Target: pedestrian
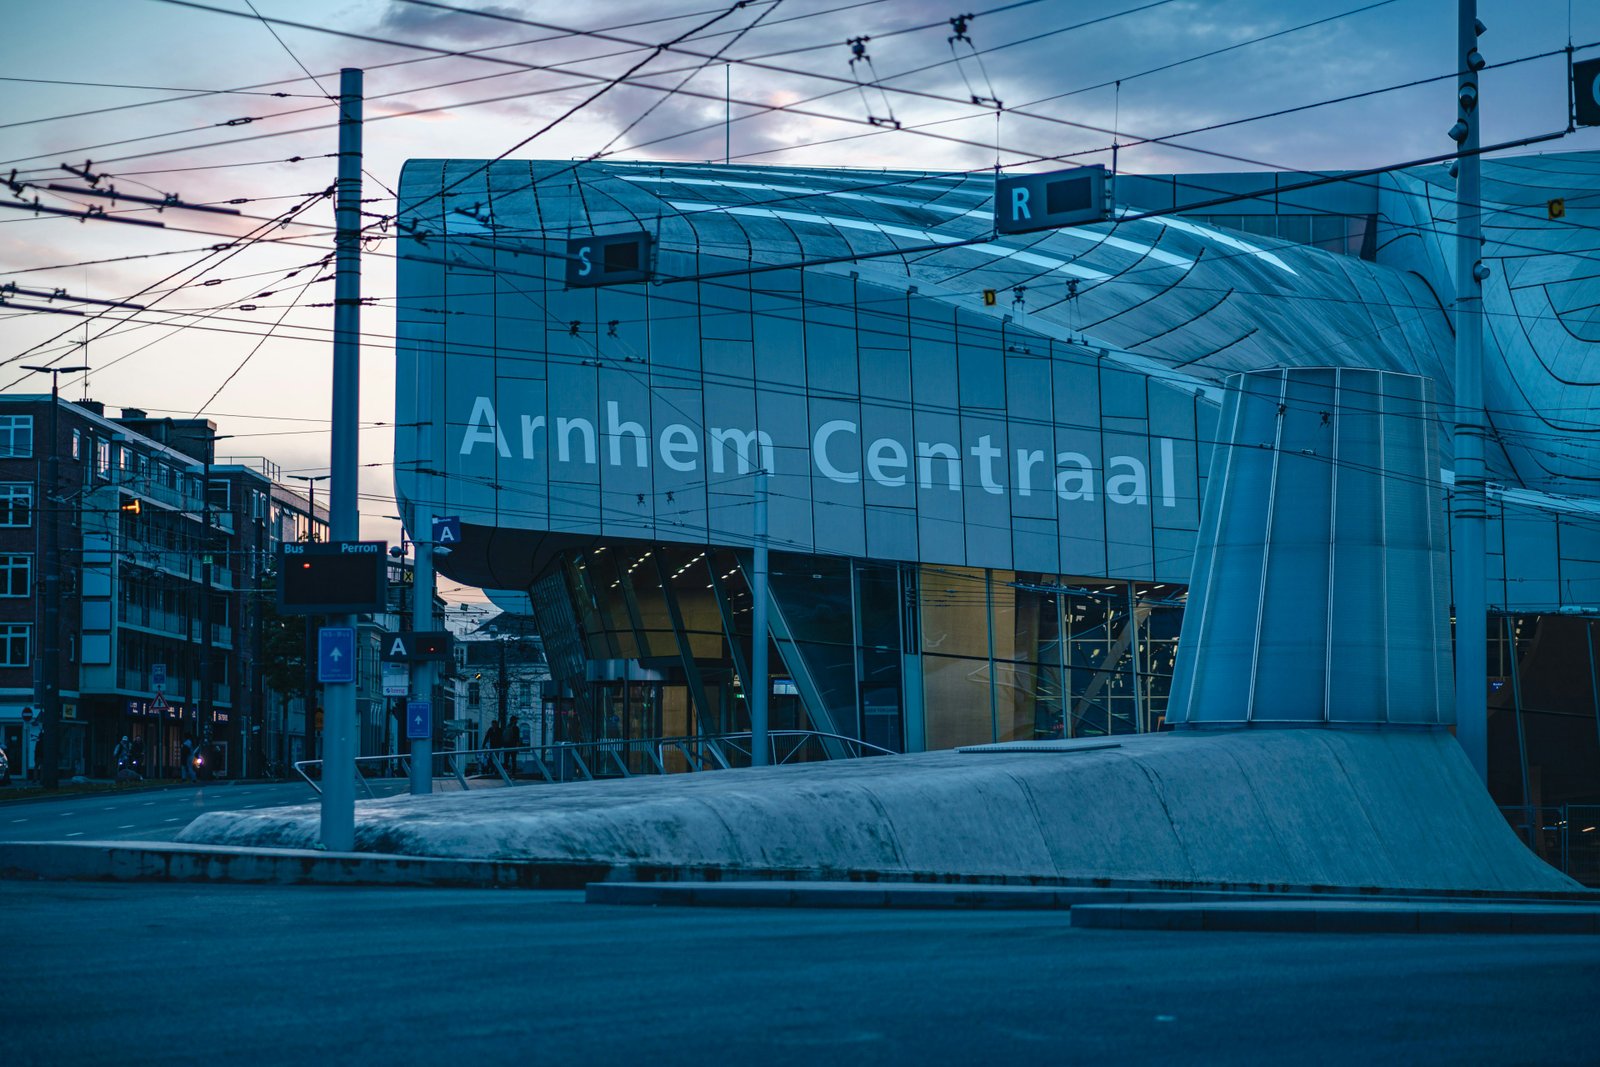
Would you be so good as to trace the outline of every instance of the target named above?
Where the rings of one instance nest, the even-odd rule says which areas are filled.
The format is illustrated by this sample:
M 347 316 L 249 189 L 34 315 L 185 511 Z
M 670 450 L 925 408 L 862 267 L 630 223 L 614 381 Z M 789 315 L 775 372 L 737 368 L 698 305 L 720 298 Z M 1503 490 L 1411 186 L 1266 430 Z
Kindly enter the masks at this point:
M 517 761 L 518 751 L 523 743 L 519 724 L 514 720 L 508 720 L 502 731 L 502 745 L 508 749 L 503 760 L 508 775 L 515 775 L 517 767 Z
M 485 751 L 481 763 L 484 770 L 488 771 L 493 765 L 493 760 L 497 754 L 492 751 L 501 746 L 501 739 L 498 722 L 492 721 L 483 736 L 482 744 Z
M 195 760 L 195 746 L 192 738 L 186 736 L 182 743 L 180 757 L 180 770 L 181 780 L 186 782 L 196 781 Z

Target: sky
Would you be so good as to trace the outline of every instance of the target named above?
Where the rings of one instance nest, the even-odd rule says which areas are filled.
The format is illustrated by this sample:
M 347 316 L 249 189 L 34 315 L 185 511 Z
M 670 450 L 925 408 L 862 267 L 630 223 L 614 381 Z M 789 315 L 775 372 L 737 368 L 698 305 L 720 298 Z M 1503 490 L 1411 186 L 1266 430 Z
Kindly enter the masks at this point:
M 89 364 L 89 375 L 62 378 L 63 394 L 175 417 L 208 416 L 231 438 L 219 454 L 270 459 L 286 473 L 320 474 L 328 469 L 332 308 L 330 202 L 317 196 L 334 181 L 338 69 L 365 69 L 364 196 L 371 239 L 364 258 L 361 377 L 362 536 L 397 541 L 392 475 L 394 269 L 385 217 L 407 158 L 646 159 L 951 170 L 1035 169 L 1112 161 L 1125 173 L 1354 169 L 1448 152 L 1455 90 L 1449 75 L 1454 66 L 1457 0 L 1026 0 L 959 7 L 916 0 L 647 0 L 449 2 L 452 8 L 406 0 L 57 0 L 8 6 L 0 63 L 0 178 L 15 169 L 26 199 L 77 211 L 92 202 L 159 228 L 0 209 L 0 284 L 68 294 L 53 306 L 103 313 L 92 319 L 0 308 L 0 391 L 41 392 L 48 380 L 17 369 L 23 363 Z M 1566 55 L 1531 58 L 1577 44 L 1577 59 L 1600 54 L 1600 5 L 1564 0 L 1481 0 L 1485 145 L 1566 128 Z M 102 201 L 42 187 L 83 184 L 63 168 L 89 160 L 104 189 L 236 208 L 240 217 Z M 1600 132 L 1584 129 L 1542 147 L 1548 151 L 1600 150 Z M 482 603 L 481 592 L 442 584 L 453 602 Z M 75 305 L 75 297 L 138 304 L 138 309 Z M 263 238 L 240 249 L 210 249 L 244 235 Z M 862 36 L 866 58 L 853 63 L 848 41 Z

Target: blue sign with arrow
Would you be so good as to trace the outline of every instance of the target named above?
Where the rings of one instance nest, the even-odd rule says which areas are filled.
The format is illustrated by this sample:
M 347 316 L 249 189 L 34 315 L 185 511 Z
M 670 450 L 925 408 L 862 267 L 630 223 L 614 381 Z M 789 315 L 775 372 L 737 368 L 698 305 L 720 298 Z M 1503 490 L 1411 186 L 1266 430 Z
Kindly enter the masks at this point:
M 354 683 L 355 679 L 355 629 L 350 627 L 321 627 L 318 632 L 318 682 L 326 684 Z
M 428 700 L 413 700 L 406 703 L 406 735 L 408 740 L 427 740 L 432 736 L 431 705 Z

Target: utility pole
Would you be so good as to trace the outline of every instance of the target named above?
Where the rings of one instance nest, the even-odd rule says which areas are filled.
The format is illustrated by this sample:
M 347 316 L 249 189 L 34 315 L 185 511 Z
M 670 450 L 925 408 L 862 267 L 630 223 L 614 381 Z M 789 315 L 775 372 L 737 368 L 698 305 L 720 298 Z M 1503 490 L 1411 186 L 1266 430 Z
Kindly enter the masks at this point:
M 358 472 L 360 248 L 360 218 L 362 147 L 362 70 L 347 67 L 341 71 L 338 178 L 336 188 L 336 246 L 330 513 L 332 541 L 350 543 L 359 539 Z M 347 852 L 354 848 L 354 792 L 357 698 L 355 682 L 325 684 L 323 790 L 321 797 L 321 840 L 328 851 Z M 355 615 L 330 616 L 331 626 L 356 629 Z
M 1454 478 L 1451 540 L 1455 613 L 1455 674 L 1457 739 L 1481 780 L 1487 782 L 1487 686 L 1485 556 L 1486 499 L 1485 486 L 1482 339 L 1482 282 L 1488 272 L 1481 260 L 1480 146 L 1479 73 L 1486 63 L 1476 47 L 1483 28 L 1476 18 L 1476 0 L 1458 0 L 1458 120 L 1449 133 L 1459 146 L 1456 186 L 1457 226 L 1455 274 L 1455 373 Z
M 200 693 L 195 719 L 195 743 L 197 747 L 209 745 L 214 725 L 213 686 L 213 628 L 212 609 L 214 540 L 212 522 L 210 483 L 217 441 L 231 439 L 232 435 L 214 435 L 207 440 L 203 457 L 202 500 L 203 529 L 201 547 L 202 584 L 200 614 L 202 632 L 199 656 Z M 216 773 L 214 768 L 207 773 Z
M 413 660 L 411 668 L 411 693 L 413 698 L 430 702 L 430 732 L 428 737 L 413 739 L 411 743 L 410 794 L 415 795 L 431 795 L 433 790 L 432 731 L 439 718 L 440 709 L 432 707 L 434 668 L 432 661 Z M 413 599 L 412 628 L 419 633 L 433 630 L 433 604 L 435 580 L 431 529 L 427 540 L 413 541 L 416 550 L 412 590 Z
M 40 718 L 42 749 L 38 771 L 41 788 L 52 789 L 59 787 L 60 737 L 61 727 L 59 621 L 60 585 L 59 523 L 60 499 L 59 448 L 59 376 L 63 373 L 75 373 L 90 370 L 87 366 L 66 367 L 33 365 L 23 369 L 52 375 L 46 475 L 41 493 L 44 538 L 43 551 L 45 567 L 41 592 L 40 692 L 35 695 Z M 24 726 L 23 746 L 29 746 L 28 729 Z
M 755 531 L 753 582 L 751 678 L 748 683 L 752 731 L 751 753 L 753 766 L 766 766 L 769 761 L 768 697 L 770 688 L 768 662 L 768 549 L 767 542 L 768 472 L 763 468 L 755 473 L 754 527 Z

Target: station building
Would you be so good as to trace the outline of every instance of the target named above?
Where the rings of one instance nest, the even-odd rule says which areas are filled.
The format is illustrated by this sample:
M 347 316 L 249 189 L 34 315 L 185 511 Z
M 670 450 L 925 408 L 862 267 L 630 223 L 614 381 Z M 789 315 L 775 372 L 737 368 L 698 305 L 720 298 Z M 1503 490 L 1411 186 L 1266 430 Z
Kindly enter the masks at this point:
M 1115 178 L 1111 222 L 993 239 L 994 175 L 677 164 L 413 160 L 401 176 L 395 489 L 411 530 L 442 514 L 463 519 L 463 543 L 438 565 L 448 577 L 530 601 L 555 683 L 564 739 L 673 736 L 746 730 L 748 686 L 769 688 L 774 728 L 806 728 L 907 752 L 980 742 L 1147 732 L 1162 729 L 1225 378 L 1236 371 L 1278 367 L 1367 368 L 1432 379 L 1446 494 L 1451 480 L 1453 180 L 1442 167 L 1304 184 L 1303 174 L 1203 174 Z M 1486 161 L 1485 397 L 1491 426 L 1490 715 L 1492 789 L 1503 804 L 1600 801 L 1600 701 L 1593 668 L 1600 595 L 1599 419 L 1589 394 L 1600 315 L 1592 196 L 1600 184 L 1600 156 L 1573 154 Z M 767 470 L 770 678 L 751 680 L 751 563 L 758 470 Z M 599 286 L 568 285 L 573 242 L 639 235 L 646 281 Z

